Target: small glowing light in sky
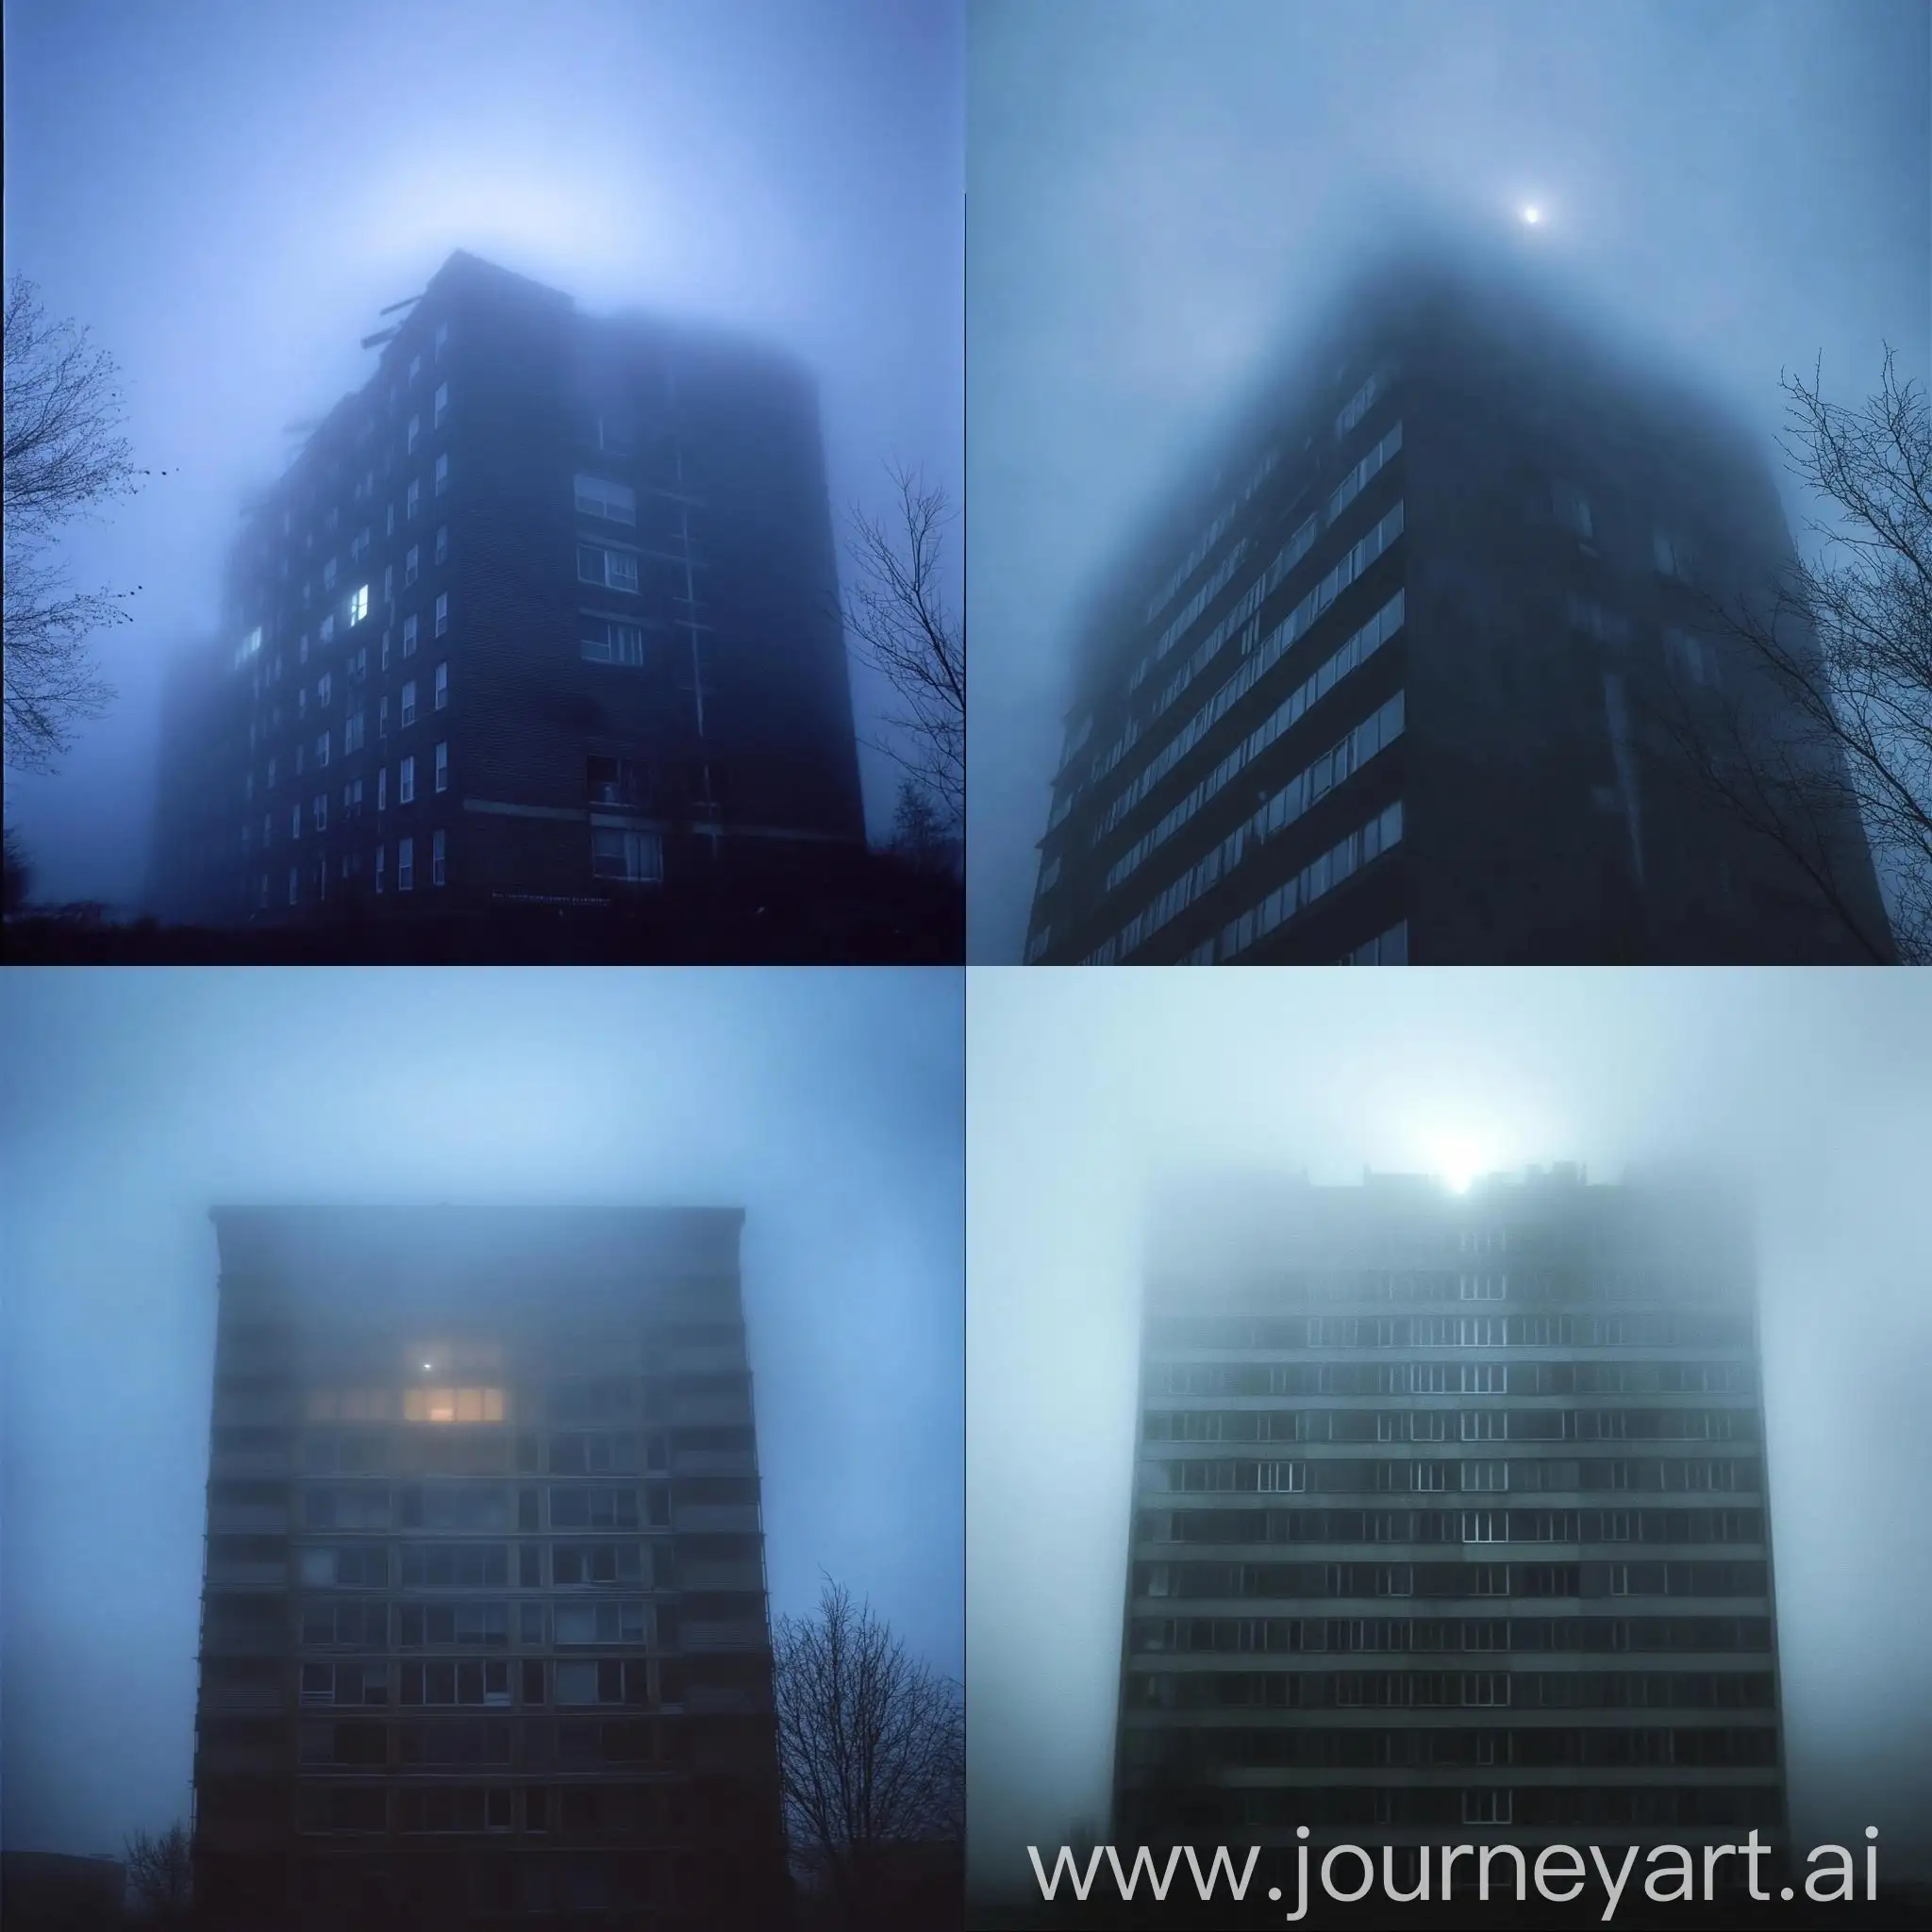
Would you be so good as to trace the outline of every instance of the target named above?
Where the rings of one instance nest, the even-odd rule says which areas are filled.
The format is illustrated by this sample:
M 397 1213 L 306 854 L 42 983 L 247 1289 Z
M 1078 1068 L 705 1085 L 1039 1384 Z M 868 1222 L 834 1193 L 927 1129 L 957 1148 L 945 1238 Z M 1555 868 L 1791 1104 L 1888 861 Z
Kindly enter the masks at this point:
M 1541 221 L 1541 210 L 1533 206 L 1523 208 L 1523 219 L 1526 224 L 1534 225 Z

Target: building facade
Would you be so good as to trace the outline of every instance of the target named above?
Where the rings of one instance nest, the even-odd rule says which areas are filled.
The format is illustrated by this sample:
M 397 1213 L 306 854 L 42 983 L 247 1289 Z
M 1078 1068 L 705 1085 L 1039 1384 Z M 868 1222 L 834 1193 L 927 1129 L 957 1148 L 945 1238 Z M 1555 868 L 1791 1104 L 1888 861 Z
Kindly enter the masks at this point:
M 213 1924 L 235 1926 L 595 1922 L 688 1927 L 782 1923 L 786 1898 L 755 1428 L 738 1272 L 738 1210 L 218 1208 L 221 1262 L 194 1783 L 196 1886 Z
M 1423 248 L 1370 272 L 1247 397 L 1206 464 L 1141 530 L 1091 606 L 1044 841 L 1025 958 L 1046 963 L 1404 963 L 1853 961 L 1890 954 L 1890 929 L 1857 816 L 1819 808 L 1816 855 L 1841 904 L 1694 781 L 1692 747 L 1723 758 L 1739 743 L 1774 766 L 1794 757 L 1799 723 L 1747 648 L 1727 638 L 1703 600 L 1763 599 L 1793 551 L 1774 484 L 1755 448 L 1694 389 L 1601 338 L 1515 269 L 1475 272 Z M 1812 744 L 1814 791 L 1843 774 Z
M 455 903 L 592 905 L 666 882 L 796 868 L 816 855 L 864 850 L 863 817 L 816 391 L 803 369 L 755 345 L 645 318 L 584 316 L 565 295 L 458 252 L 379 342 L 375 374 L 314 428 L 288 473 L 249 510 L 228 569 L 222 650 L 185 667 L 160 778 L 163 801 L 196 798 L 189 827 L 158 852 L 153 896 L 211 923 L 324 918 L 350 904 L 396 917 Z
M 1594 1843 L 1786 1843 L 1780 1702 L 1751 1259 L 1736 1223 L 1695 1191 L 1593 1186 L 1562 1167 L 1454 1193 L 1430 1179 L 1371 1175 L 1363 1187 L 1236 1191 L 1158 1243 L 1145 1307 L 1137 1474 L 1115 1774 L 1114 1838 L 1124 1843 L 1258 1843 L 1277 1870 L 1291 1869 L 1299 1826 L 1310 1844 Z

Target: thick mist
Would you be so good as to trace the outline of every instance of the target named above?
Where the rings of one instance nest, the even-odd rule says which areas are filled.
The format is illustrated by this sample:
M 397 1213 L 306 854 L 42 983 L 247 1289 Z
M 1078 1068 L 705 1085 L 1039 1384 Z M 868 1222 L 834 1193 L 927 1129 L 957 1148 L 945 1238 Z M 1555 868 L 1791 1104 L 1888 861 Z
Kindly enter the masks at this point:
M 960 500 L 964 10 L 958 0 L 858 0 L 834 7 L 774 7 L 756 0 L 207 0 L 159 7 L 130 0 L 21 0 L 6 8 L 6 271 L 38 282 L 49 320 L 73 316 L 121 365 L 134 461 L 165 472 L 99 522 L 75 524 L 62 550 L 76 588 L 134 589 L 133 622 L 97 636 L 96 657 L 120 696 L 48 778 L 9 774 L 8 819 L 25 837 L 41 901 L 136 899 L 146 857 L 163 662 L 219 622 L 221 573 L 244 494 L 277 477 L 300 444 L 284 425 L 318 417 L 372 374 L 378 351 L 357 346 L 459 245 L 572 294 L 589 313 L 653 309 L 755 335 L 799 356 L 818 375 L 832 508 L 843 541 L 850 509 L 891 517 L 890 461 L 916 466 Z M 891 828 L 899 768 L 868 747 L 894 701 L 875 674 L 853 666 L 868 823 L 875 840 Z
M 1208 977 L 1178 969 L 1100 975 L 1071 970 L 975 972 L 969 978 L 968 1441 L 969 1885 L 975 1897 L 1031 1890 L 1025 1844 L 1056 1845 L 1108 1820 L 1134 1449 L 1141 1255 L 1147 1209 L 1170 1191 L 1272 1171 L 1350 1184 L 1366 1169 L 1470 1175 L 1572 1160 L 1602 1181 L 1678 1171 L 1738 1191 L 1756 1239 L 1792 1829 L 1796 1843 L 1842 1842 L 1878 1824 L 1890 1877 L 1932 1876 L 1932 1665 L 1923 1638 L 1932 1566 L 1917 1442 L 1932 1351 L 1932 976 L 1824 972 L 1280 972 Z
M 824 1572 L 872 1602 L 918 1657 L 957 1676 L 962 1652 L 961 974 L 942 971 L 699 972 L 54 972 L 13 974 L 0 1002 L 0 1280 L 5 1280 L 0 1702 L 0 1830 L 8 1848 L 118 1853 L 125 1834 L 188 1816 L 218 1261 L 209 1205 L 412 1202 L 743 1206 L 743 1274 L 773 1615 L 811 1610 Z
M 1569 7 L 1391 0 L 1156 6 L 1141 0 L 983 0 L 971 12 L 969 49 L 968 418 L 973 538 L 969 585 L 977 644 L 970 720 L 969 959 L 1018 961 L 1062 734 L 1074 636 L 1091 593 L 1250 380 L 1387 242 L 1393 220 L 1433 219 L 1448 234 L 1492 236 L 1639 356 L 1690 375 L 1755 431 L 1769 461 L 1785 417 L 1779 373 L 1822 371 L 1826 394 L 1849 404 L 1876 390 L 1886 341 L 1904 378 L 1932 375 L 1932 16 L 1914 0 L 1852 0 L 1831 7 L 1638 0 Z M 1820 514 L 1779 466 L 1790 518 Z

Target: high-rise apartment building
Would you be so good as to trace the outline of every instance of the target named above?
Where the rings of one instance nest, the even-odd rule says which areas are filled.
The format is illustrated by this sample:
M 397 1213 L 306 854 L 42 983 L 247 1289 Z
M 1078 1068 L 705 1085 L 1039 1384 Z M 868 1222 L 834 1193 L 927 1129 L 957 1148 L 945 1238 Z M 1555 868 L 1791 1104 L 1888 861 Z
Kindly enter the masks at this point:
M 221 1257 L 194 1787 L 197 1888 L 214 1924 L 234 1927 L 576 1923 L 580 1912 L 608 1923 L 691 1927 L 780 1923 L 786 1895 L 753 1406 L 739 1283 L 739 1210 L 235 1208 L 215 1210 Z
M 376 372 L 312 430 L 289 472 L 250 508 L 229 565 L 221 648 L 181 671 L 161 757 L 162 816 L 148 896 L 173 916 L 210 924 L 325 917 L 353 901 L 396 917 L 453 904 L 595 904 L 663 882 L 794 874 L 817 856 L 863 852 L 863 813 L 815 387 L 802 368 L 752 344 L 645 317 L 587 317 L 563 294 L 458 252 L 379 342 Z
M 1692 387 L 1562 311 L 1527 274 L 1479 269 L 1423 248 L 1369 272 L 1247 398 L 1202 467 L 1139 533 L 1090 608 L 1024 951 L 1041 963 L 1852 962 L 1890 951 L 1890 932 L 1861 825 L 1823 805 L 1805 833 L 1841 903 L 1835 914 L 1809 876 L 1697 785 L 1688 743 L 1728 758 L 1741 743 L 1772 773 L 1797 773 L 1796 717 L 1748 648 L 1726 637 L 1703 598 L 1763 608 L 1792 546 L 1773 477 L 1750 441 Z
M 1784 1843 L 1783 1757 L 1752 1265 L 1738 1224 L 1694 1189 L 1593 1186 L 1561 1167 L 1453 1193 L 1430 1179 L 1372 1174 L 1360 1188 L 1237 1189 L 1174 1220 L 1157 1239 L 1145 1308 L 1137 1467 L 1116 1764 L 1114 1837 L 1124 1843 L 1254 1843 L 1291 1870 L 1300 1826 L 1310 1843 Z

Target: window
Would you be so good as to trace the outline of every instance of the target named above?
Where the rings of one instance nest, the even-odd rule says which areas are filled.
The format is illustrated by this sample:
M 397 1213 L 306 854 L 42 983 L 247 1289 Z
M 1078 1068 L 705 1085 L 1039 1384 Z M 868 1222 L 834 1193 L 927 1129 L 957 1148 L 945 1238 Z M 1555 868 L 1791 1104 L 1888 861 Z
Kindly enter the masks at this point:
M 434 789 L 437 793 L 447 791 L 449 775 L 448 745 L 446 741 L 438 742 L 435 747 L 435 767 Z
M 417 582 L 419 575 L 419 546 L 411 545 L 406 553 L 404 572 L 404 583 L 406 588 L 413 585 Z
M 413 724 L 416 713 L 416 684 L 413 679 L 404 682 L 401 692 L 400 718 L 402 726 L 406 728 Z M 403 802 L 408 802 L 409 793 L 407 790 L 403 794 Z
M 577 548 L 579 580 L 618 591 L 636 594 L 639 588 L 638 559 L 635 554 L 615 551 L 590 544 L 579 544 Z
M 404 1604 L 400 1608 L 400 1645 L 404 1649 L 450 1646 L 501 1648 L 508 1644 L 508 1607 L 506 1603 L 455 1602 L 443 1604 Z
M 328 796 L 325 792 L 317 795 L 313 801 L 312 808 L 313 827 L 318 832 L 325 831 L 327 825 Z
M 446 882 L 446 832 L 441 828 L 437 828 L 432 834 L 432 884 L 436 887 L 443 887 Z
M 1593 522 L 1589 502 L 1573 487 L 1557 483 L 1552 490 L 1552 507 L 1557 522 L 1580 539 L 1588 541 L 1593 536 Z
M 441 427 L 446 421 L 449 408 L 449 390 L 447 381 L 439 385 L 434 392 L 433 405 L 433 426 Z
M 438 593 L 435 604 L 434 618 L 434 634 L 440 638 L 447 633 L 449 622 L 448 613 L 449 598 L 447 592 Z
M 644 636 L 642 626 L 585 613 L 581 621 L 581 655 L 586 660 L 639 666 L 643 662 Z
M 397 875 L 397 891 L 403 893 L 413 890 L 413 839 L 404 838 L 398 841 Z
M 367 619 L 369 608 L 369 588 L 366 584 L 357 588 L 352 593 L 349 601 L 347 622 L 351 627 Z
M 555 1528 L 635 1528 L 639 1526 L 637 1490 L 630 1486 L 554 1487 L 550 1493 L 551 1524 Z
M 439 711 L 446 709 L 448 697 L 448 666 L 445 660 L 435 667 L 433 689 L 433 708 Z
M 405 513 L 407 519 L 413 520 L 418 513 L 420 505 L 420 481 L 412 478 L 407 486 Z
M 419 634 L 417 617 L 412 614 L 404 620 L 402 638 L 402 655 L 406 658 L 415 653 Z
M 643 1659 L 608 1660 L 559 1660 L 555 1666 L 555 1698 L 558 1706 L 618 1705 L 641 1706 L 650 1703 L 647 1662 Z
M 434 492 L 439 496 L 445 494 L 448 487 L 449 460 L 447 454 L 437 456 L 434 473 Z
M 510 1699 L 508 1660 L 485 1659 L 473 1661 L 449 1660 L 416 1663 L 404 1662 L 400 1667 L 400 1702 L 404 1705 L 436 1705 L 508 1706 Z
M 661 841 L 658 834 L 599 826 L 592 829 L 592 871 L 594 876 L 638 882 L 661 882 L 663 876 Z
M 630 525 L 637 524 L 635 491 L 627 484 L 579 474 L 575 479 L 575 508 L 579 514 Z
M 587 795 L 591 804 L 609 806 L 626 806 L 636 802 L 638 795 L 635 769 L 631 761 L 612 757 L 591 755 L 586 759 Z
M 449 546 L 448 528 L 446 525 L 438 527 L 435 538 L 434 556 L 434 562 L 440 566 L 447 561 Z

